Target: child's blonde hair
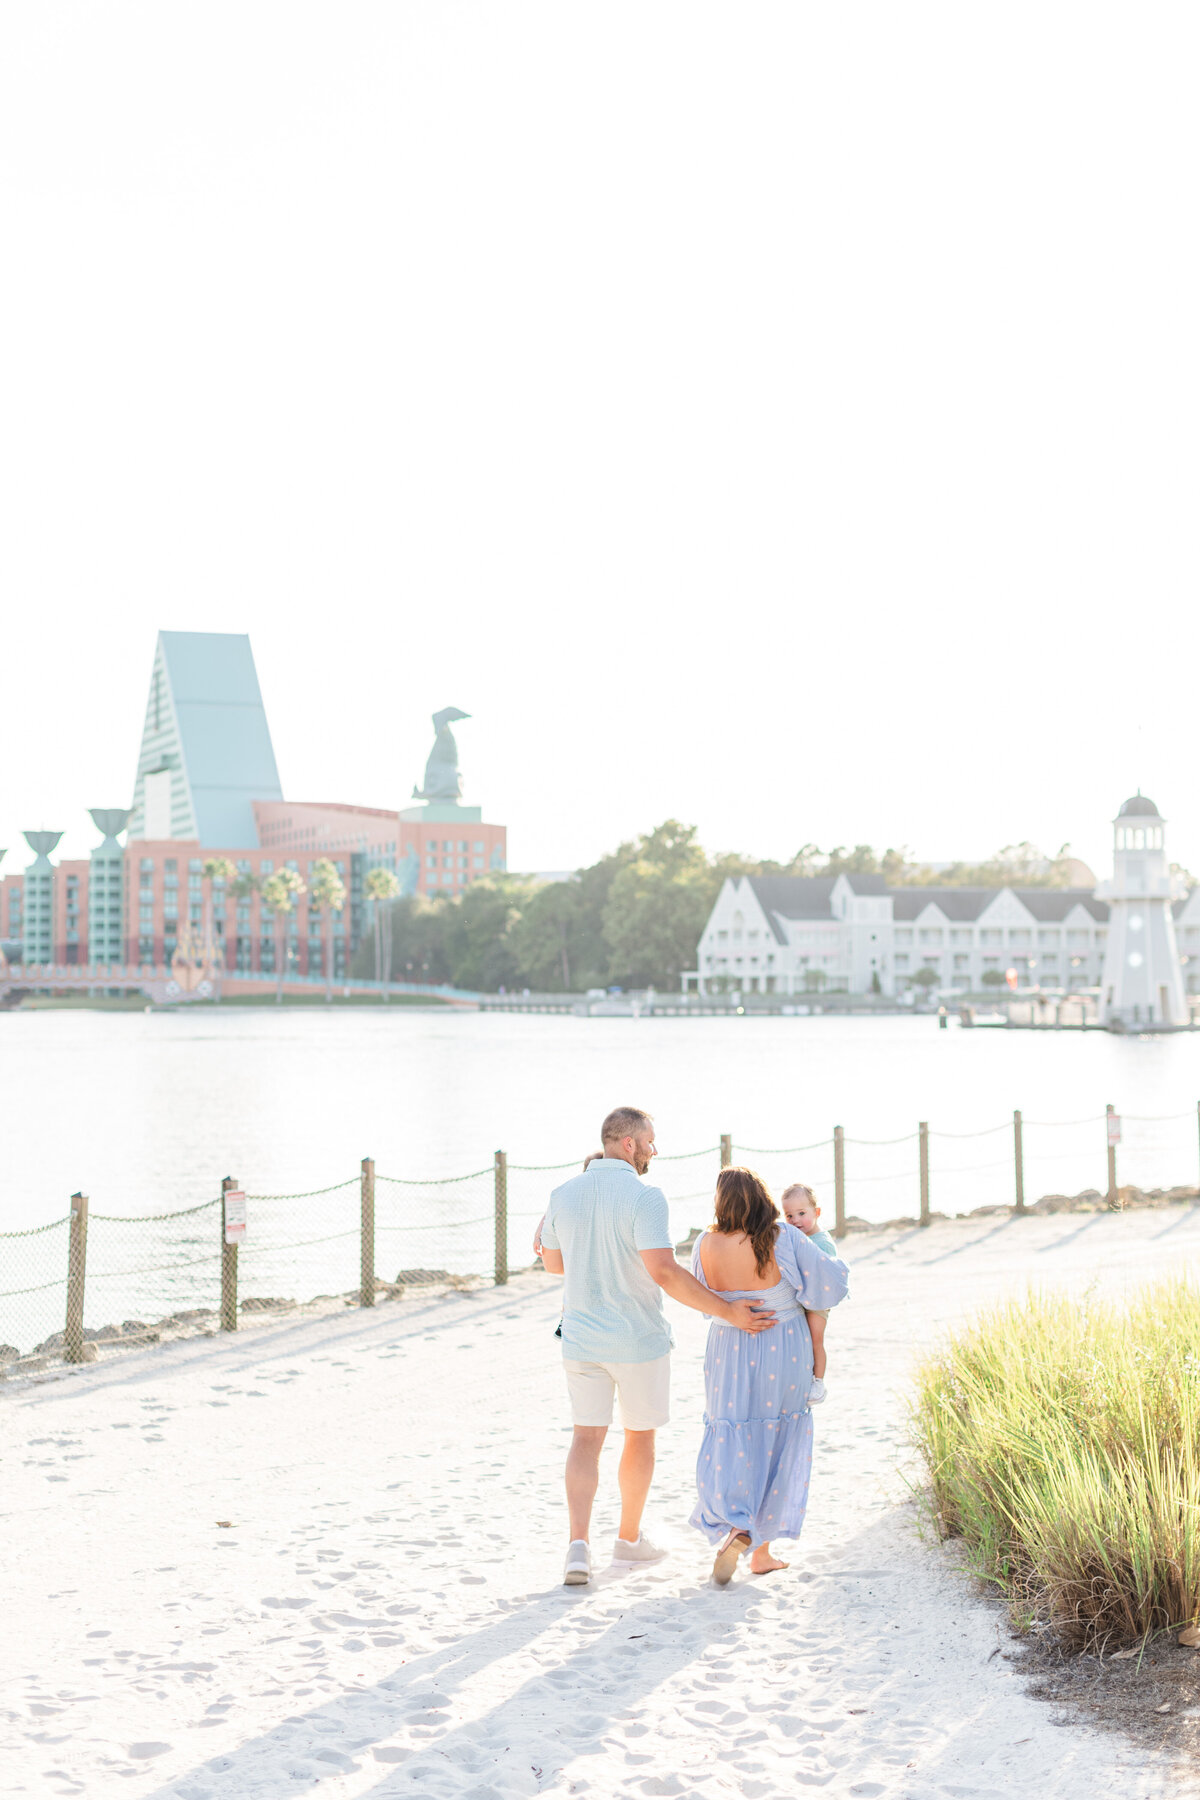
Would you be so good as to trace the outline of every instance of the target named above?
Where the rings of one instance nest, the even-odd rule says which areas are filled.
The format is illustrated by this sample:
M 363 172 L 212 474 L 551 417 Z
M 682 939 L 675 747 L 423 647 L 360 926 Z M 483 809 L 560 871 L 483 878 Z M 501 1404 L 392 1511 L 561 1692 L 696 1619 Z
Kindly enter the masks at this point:
M 781 1198 L 781 1206 L 794 1196 L 799 1196 L 811 1202 L 819 1212 L 819 1204 L 812 1188 L 800 1182 L 796 1182 L 788 1186 L 784 1191 Z

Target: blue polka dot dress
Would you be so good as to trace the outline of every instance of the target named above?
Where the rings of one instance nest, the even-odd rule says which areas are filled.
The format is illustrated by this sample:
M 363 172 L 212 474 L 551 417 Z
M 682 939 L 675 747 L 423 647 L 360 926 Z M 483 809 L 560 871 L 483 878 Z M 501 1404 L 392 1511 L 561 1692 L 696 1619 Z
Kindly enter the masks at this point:
M 718 1291 L 727 1300 L 751 1299 L 777 1315 L 774 1326 L 755 1335 L 711 1320 L 705 1357 L 706 1407 L 703 1438 L 697 1461 L 697 1503 L 690 1522 L 715 1544 L 731 1527 L 749 1532 L 754 1543 L 801 1535 L 811 1476 L 813 1429 L 808 1397 L 813 1377 L 812 1345 L 804 1309 L 823 1310 L 837 1305 L 848 1293 L 847 1265 L 814 1247 L 798 1229 L 783 1223 L 776 1244 L 776 1259 L 783 1279 L 772 1289 Z M 692 1274 L 706 1286 L 698 1241 L 693 1252 Z

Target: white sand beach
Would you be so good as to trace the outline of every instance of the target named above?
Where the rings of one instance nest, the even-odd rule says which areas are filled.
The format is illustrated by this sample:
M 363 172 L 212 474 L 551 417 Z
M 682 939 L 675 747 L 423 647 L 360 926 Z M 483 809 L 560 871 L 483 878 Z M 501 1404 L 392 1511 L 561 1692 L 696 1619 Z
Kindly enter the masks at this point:
M 670 1546 L 670 1559 L 643 1573 L 601 1572 L 589 1589 L 562 1588 L 561 1463 L 569 1432 L 555 1327 L 558 1283 L 525 1273 L 504 1289 L 429 1298 L 168 1345 L 0 1389 L 4 1457 L 2 1793 L 158 1800 L 282 1800 L 314 1790 L 338 1799 L 502 1800 L 531 1795 L 780 1797 L 816 1787 L 835 1797 L 1031 1796 L 1086 1800 L 1179 1795 L 1188 1789 L 1166 1761 L 1029 1697 L 1003 1616 L 929 1539 L 906 1489 L 905 1381 L 915 1347 L 943 1322 L 1029 1282 L 1113 1287 L 1197 1263 L 1200 1207 L 1173 1207 L 1139 1214 L 978 1219 L 850 1239 L 852 1299 L 830 1324 L 830 1401 L 817 1411 L 812 1507 L 787 1573 L 711 1587 L 709 1549 L 686 1525 L 702 1405 L 702 1319 L 671 1306 L 677 1339 L 673 1424 L 663 1433 L 647 1528 Z M 607 1550 L 615 1520 L 615 1437 L 606 1450 L 595 1542 Z

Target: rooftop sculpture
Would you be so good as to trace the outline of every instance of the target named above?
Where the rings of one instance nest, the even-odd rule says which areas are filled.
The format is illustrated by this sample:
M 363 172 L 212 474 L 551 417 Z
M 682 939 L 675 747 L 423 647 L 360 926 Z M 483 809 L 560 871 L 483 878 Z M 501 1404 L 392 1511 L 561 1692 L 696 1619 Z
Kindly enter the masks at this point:
M 39 862 L 32 867 L 37 867 L 44 863 L 46 867 L 50 866 L 48 860 L 49 854 L 55 849 L 63 835 L 62 831 L 54 832 L 44 831 L 25 831 L 23 834 L 29 847 L 33 850 Z
M 125 830 L 131 817 L 132 809 L 94 809 L 89 809 L 91 818 L 106 840 L 114 839 Z
M 431 717 L 437 735 L 426 765 L 423 788 L 414 788 L 412 798 L 429 801 L 458 802 L 462 793 L 462 781 L 458 766 L 457 745 L 450 728 L 452 722 L 469 718 L 470 715 L 452 706 L 437 712 Z

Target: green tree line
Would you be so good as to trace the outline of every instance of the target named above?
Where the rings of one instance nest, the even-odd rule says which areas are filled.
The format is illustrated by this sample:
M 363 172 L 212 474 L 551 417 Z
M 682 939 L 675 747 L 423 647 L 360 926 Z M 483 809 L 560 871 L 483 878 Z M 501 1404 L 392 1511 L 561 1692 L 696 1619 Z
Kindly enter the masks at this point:
M 500 873 L 472 883 L 459 897 L 416 896 L 383 906 L 382 936 L 393 979 L 489 991 L 525 987 L 544 992 L 582 991 L 592 986 L 678 990 L 681 971 L 694 967 L 698 941 L 724 879 L 742 875 L 835 875 L 841 872 L 882 874 L 891 885 L 1066 885 L 1053 872 L 1065 866 L 1068 846 L 1049 865 L 1030 844 L 1007 848 L 982 865 L 959 864 L 935 876 L 911 861 L 905 849 L 876 852 L 867 844 L 825 851 L 807 843 L 787 863 L 752 859 L 736 854 L 709 855 L 697 841 L 695 828 L 669 819 L 644 836 L 623 845 L 565 882 L 537 883 Z M 353 973 L 374 976 L 381 938 L 367 934 L 355 955 Z

